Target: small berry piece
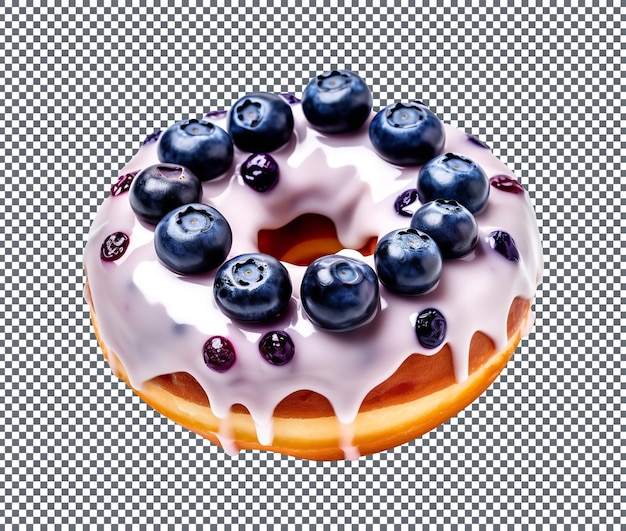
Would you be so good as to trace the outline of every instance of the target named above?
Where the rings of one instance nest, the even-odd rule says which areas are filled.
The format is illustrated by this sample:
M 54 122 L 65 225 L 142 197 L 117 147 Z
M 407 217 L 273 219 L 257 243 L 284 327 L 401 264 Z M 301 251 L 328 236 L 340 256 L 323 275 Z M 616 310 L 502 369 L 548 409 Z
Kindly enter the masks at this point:
M 359 260 L 339 255 L 327 255 L 316 260 L 307 267 L 303 278 L 301 288 L 301 298 L 303 306 L 311 321 L 325 329 L 335 331 L 343 331 L 350 330 L 367 323 L 376 314 L 379 304 L 379 286 L 376 274 L 370 266 Z
M 488 242 L 491 248 L 510 261 L 518 262 L 520 258 L 516 244 L 512 237 L 505 231 L 498 230 L 491 232 L 488 236 Z
M 112 185 L 110 192 L 111 196 L 117 196 L 130 190 L 132 182 L 134 178 L 139 172 L 139 170 L 123 175 L 121 175 L 116 183 Z
M 429 235 L 438 245 L 443 258 L 460 258 L 473 250 L 478 241 L 478 226 L 474 217 L 465 207 L 453 200 L 437 199 L 421 206 L 415 213 L 411 221 L 411 228 L 416 229 Z
M 490 179 L 490 185 L 501 191 L 516 194 L 524 194 L 524 189 L 520 183 L 516 180 L 508 176 L 504 175 L 496 175 Z
M 441 253 L 435 241 L 425 233 L 410 228 L 392 231 L 386 235 L 378 242 L 374 255 L 375 263 L 379 279 L 386 288 L 394 292 L 409 295 L 417 295 L 427 291 L 437 284 L 441 275 L 442 265 Z
M 134 212 L 142 221 L 155 226 L 168 212 L 182 205 L 189 203 L 200 202 L 202 195 L 202 186 L 198 178 L 186 168 L 178 165 L 160 163 L 149 167 L 143 170 L 134 178 L 130 188 L 129 203 Z
M 417 337 L 420 344 L 424 347 L 430 349 L 435 348 L 441 345 L 445 339 L 447 328 L 447 324 L 443 315 L 436 309 L 430 308 L 421 312 L 417 317 L 415 328 Z
M 288 104 L 293 105 L 299 104 L 302 101 L 292 93 L 280 93 L 280 96 L 283 97 Z
M 375 149 L 382 158 L 393 164 L 404 166 L 424 164 L 432 158 L 440 154 L 443 149 L 445 141 L 445 132 L 443 124 L 426 106 L 416 101 L 405 103 L 397 103 L 390 105 L 378 112 L 371 122 L 369 132 L 370 139 Z
M 163 264 L 173 271 L 182 274 L 195 274 L 207 272 L 219 266 L 226 259 L 232 244 L 232 234 L 230 226 L 220 212 L 210 206 L 198 203 L 193 203 L 180 206 L 164 216 L 155 229 L 154 242 L 156 254 Z
M 286 364 L 293 358 L 295 351 L 295 346 L 290 336 L 283 332 L 273 331 L 267 333 L 261 340 L 259 344 L 259 350 L 262 356 L 271 364 L 280 366 Z
M 275 258 L 269 255 L 261 253 L 238 255 L 223 264 L 216 274 L 214 285 L 214 294 L 216 302 L 224 314 L 236 320 L 256 322 L 273 318 L 284 312 L 288 305 L 292 292 L 292 285 L 286 268 Z
M 221 336 L 213 336 L 206 341 L 203 348 L 203 356 L 205 364 L 211 369 L 221 373 L 226 371 L 232 367 L 236 360 L 236 355 L 235 350 L 232 344 L 228 339 Z
M 414 203 L 418 198 L 418 193 L 416 189 L 410 189 L 403 192 L 395 201 L 394 205 L 395 211 L 399 214 L 403 216 L 412 217 L 413 213 L 405 209 Z
M 162 134 L 162 130 L 157 130 L 146 136 L 147 137 L 143 140 L 142 145 L 144 145 L 156 142 Z
M 266 153 L 256 153 L 247 158 L 241 166 L 241 174 L 244 182 L 254 190 L 262 193 L 267 191 L 274 187 L 278 181 L 279 177 L 279 168 L 277 163 L 273 157 Z
M 101 260 L 107 262 L 111 262 L 119 259 L 126 251 L 128 247 L 130 239 L 128 235 L 122 232 L 116 232 L 109 235 L 104 241 L 101 247 Z
M 432 159 L 421 168 L 417 181 L 417 188 L 420 200 L 423 204 L 438 199 L 452 199 L 463 205 L 474 214 L 478 214 L 486 207 L 489 195 L 489 181 L 483 169 L 471 159 L 458 153 L 446 153 Z
M 231 138 L 224 130 L 207 120 L 190 119 L 178 122 L 170 127 L 161 135 L 157 148 L 159 161 L 185 166 L 203 182 L 212 180 L 226 172 L 232 163 L 234 150 Z
M 315 128 L 325 133 L 334 134 L 352 131 L 361 127 L 370 115 L 373 100 L 371 92 L 365 81 L 356 74 L 347 70 L 335 70 L 318 75 L 309 82 L 302 95 L 302 110 L 310 124 Z
M 228 116 L 228 130 L 236 146 L 241 150 L 254 153 L 275 151 L 290 140 L 294 127 L 294 120 L 291 108 L 284 98 L 274 94 L 262 92 L 257 92 L 245 96 L 235 102 Z

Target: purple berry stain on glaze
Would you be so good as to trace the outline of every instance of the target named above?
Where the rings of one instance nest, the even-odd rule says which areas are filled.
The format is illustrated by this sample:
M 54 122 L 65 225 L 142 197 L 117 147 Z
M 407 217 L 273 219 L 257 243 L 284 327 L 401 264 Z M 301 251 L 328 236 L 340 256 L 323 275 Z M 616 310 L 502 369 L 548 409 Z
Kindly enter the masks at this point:
M 293 105 L 299 104 L 301 100 L 293 94 L 291 93 L 280 93 L 280 96 L 284 99 L 285 99 L 288 104 Z
M 155 142 L 158 140 L 162 132 L 161 130 L 157 130 L 152 133 L 146 136 L 147 137 L 143 140 L 142 145 L 144 145 Z
M 126 251 L 130 240 L 128 235 L 122 232 L 116 232 L 109 235 L 104 241 L 101 247 L 101 260 L 105 262 L 111 262 L 119 259 Z
M 430 308 L 423 311 L 418 315 L 415 326 L 416 334 L 419 342 L 423 347 L 431 349 L 440 346 L 443 342 L 447 329 L 447 324 L 445 318 L 437 309 Z
M 491 248 L 508 260 L 514 262 L 518 262 L 520 258 L 518 249 L 514 240 L 507 232 L 498 230 L 491 232 L 488 236 L 488 242 Z
M 506 192 L 516 194 L 524 194 L 524 189 L 521 184 L 517 181 L 508 176 L 504 175 L 497 175 L 490 178 L 490 184 L 497 189 Z
M 227 110 L 226 110 L 220 109 L 222 110 L 213 110 L 206 113 L 204 117 L 210 119 L 220 119 L 224 118 L 227 114 Z
M 204 361 L 207 367 L 217 372 L 223 373 L 232 367 L 236 360 L 235 350 L 231 342 L 227 339 L 221 336 L 213 336 L 207 340 L 203 348 L 203 355 Z
M 117 182 L 113 184 L 110 190 L 111 196 L 117 196 L 128 191 L 130 188 L 134 177 L 138 174 L 140 170 L 138 170 L 120 176 Z
M 491 147 L 486 143 L 476 136 L 471 134 L 467 134 L 467 139 L 471 142 L 483 148 L 491 150 Z
M 295 347 L 293 342 L 289 335 L 283 332 L 275 331 L 266 333 L 259 344 L 259 350 L 263 358 L 273 365 L 281 366 L 289 362 L 293 358 L 295 351 Z
M 182 335 L 186 332 L 187 326 L 186 324 L 179 323 L 175 323 L 177 324 L 174 324 L 173 331 L 175 335 Z
M 409 189 L 400 194 L 395 201 L 394 204 L 395 211 L 400 215 L 410 217 L 415 213 L 405 209 L 409 206 L 416 202 L 418 197 L 418 193 L 416 189 Z

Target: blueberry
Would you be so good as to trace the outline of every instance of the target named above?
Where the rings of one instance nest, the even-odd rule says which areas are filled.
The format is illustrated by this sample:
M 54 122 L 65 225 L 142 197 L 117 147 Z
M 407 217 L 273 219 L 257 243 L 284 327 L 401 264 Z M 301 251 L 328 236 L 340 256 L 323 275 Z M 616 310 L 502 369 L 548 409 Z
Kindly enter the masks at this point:
M 102 261 L 109 262 L 118 260 L 126 251 L 129 244 L 129 236 L 122 232 L 116 232 L 111 234 L 106 238 L 101 246 L 100 256 Z
M 258 192 L 265 192 L 272 188 L 278 182 L 279 174 L 279 170 L 278 165 L 272 156 L 266 153 L 256 153 L 247 158 L 241 166 L 241 173 L 244 183 L 253 189 Z
M 138 217 L 147 223 L 155 225 L 171 210 L 187 203 L 200 202 L 202 195 L 202 187 L 198 178 L 186 168 L 179 165 L 161 163 L 148 167 L 137 174 L 130 187 L 129 198 L 130 206 Z
M 458 153 L 446 153 L 432 159 L 421 168 L 417 181 L 417 188 L 420 200 L 423 204 L 436 199 L 451 199 L 457 201 L 474 214 L 480 213 L 487 204 L 490 188 L 488 179 L 482 168 L 471 159 Z
M 228 115 L 228 129 L 236 146 L 243 151 L 254 152 L 270 152 L 278 149 L 288 142 L 292 135 L 294 124 L 293 114 L 290 105 L 281 97 L 272 93 L 257 92 L 245 96 L 235 102 Z
M 327 330 L 338 331 L 350 330 L 366 323 L 376 314 L 379 304 L 379 291 L 378 280 L 373 269 L 362 261 L 338 255 L 327 255 L 316 260 L 306 268 L 301 287 L 301 300 L 306 313 L 315 324 Z
M 214 284 L 214 294 L 216 301 L 222 312 L 233 319 L 244 321 L 261 321 L 273 318 L 279 315 L 287 308 L 292 292 L 292 285 L 286 268 L 275 258 L 267 254 L 258 253 L 239 255 L 226 262 L 217 272 Z
M 371 142 L 379 155 L 390 163 L 403 166 L 423 164 L 432 158 L 440 154 L 443 149 L 445 140 L 445 131 L 442 122 L 425 105 L 416 101 L 392 104 L 377 113 L 370 125 L 369 134 Z
M 158 159 L 162 162 L 166 162 L 185 166 L 202 181 L 209 181 L 216 178 L 226 172 L 232 163 L 234 150 L 231 138 L 223 129 L 206 120 L 190 119 L 178 122 L 170 127 L 161 135 L 157 148 Z
M 378 243 L 375 250 L 374 256 L 377 273 L 382 284 L 391 291 L 403 294 L 414 295 L 424 293 L 436 285 L 440 277 L 442 266 L 441 252 L 433 239 L 425 233 L 410 228 L 392 231 L 383 237 Z
M 421 312 L 417 317 L 415 328 L 416 333 L 419 343 L 424 347 L 430 349 L 440 346 L 444 341 L 447 329 L 447 324 L 445 318 L 437 309 L 430 308 Z
M 516 194 L 524 194 L 524 189 L 521 184 L 517 181 L 509 176 L 503 175 L 497 175 L 490 178 L 490 184 L 497 189 L 506 192 Z
M 361 127 L 370 115 L 372 104 L 372 94 L 365 81 L 356 74 L 347 70 L 334 70 L 317 76 L 308 83 L 302 95 L 302 110 L 310 124 L 315 128 L 323 132 L 331 134 L 342 133 L 352 131 Z
M 478 241 L 478 226 L 474 217 L 465 207 L 453 200 L 437 199 L 421 206 L 415 213 L 411 221 L 411 228 L 416 229 L 429 235 L 438 245 L 443 258 L 458 258 L 470 253 Z
M 263 358 L 273 365 L 284 365 L 290 361 L 293 357 L 295 352 L 295 346 L 290 336 L 284 332 L 272 331 L 264 335 L 259 344 L 259 350 Z
M 182 274 L 194 274 L 207 272 L 219 266 L 226 258 L 230 250 L 232 242 L 232 234 L 230 226 L 224 217 L 215 209 L 207 205 L 196 203 L 192 203 L 177 208 L 166 214 L 156 227 L 154 239 L 155 251 L 160 260 L 172 271 Z
M 225 372 L 233 366 L 236 360 L 236 353 L 232 344 L 228 339 L 221 336 L 213 336 L 207 340 L 203 348 L 203 356 L 206 366 L 217 372 Z
M 491 232 L 488 236 L 488 242 L 491 248 L 500 254 L 509 261 L 518 262 L 520 258 L 516 244 L 512 237 L 505 231 L 498 230 Z

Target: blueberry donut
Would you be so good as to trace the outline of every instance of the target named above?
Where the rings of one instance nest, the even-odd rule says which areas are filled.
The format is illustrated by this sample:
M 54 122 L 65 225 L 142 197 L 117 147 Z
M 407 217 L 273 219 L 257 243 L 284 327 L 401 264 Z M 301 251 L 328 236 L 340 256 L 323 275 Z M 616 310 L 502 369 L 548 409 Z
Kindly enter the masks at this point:
M 154 409 L 233 454 L 245 449 L 262 449 L 314 460 L 354 459 L 411 441 L 448 420 L 482 394 L 499 374 L 532 324 L 531 304 L 542 273 L 540 237 L 530 197 L 512 172 L 494 157 L 488 145 L 474 136 L 445 124 L 421 101 L 394 102 L 377 112 L 372 111 L 372 95 L 364 80 L 351 71 L 335 70 L 313 77 L 300 98 L 259 92 L 243 96 L 228 109 L 184 120 L 148 136 L 130 162 L 120 171 L 93 222 L 84 253 L 87 297 L 96 336 L 113 371 Z

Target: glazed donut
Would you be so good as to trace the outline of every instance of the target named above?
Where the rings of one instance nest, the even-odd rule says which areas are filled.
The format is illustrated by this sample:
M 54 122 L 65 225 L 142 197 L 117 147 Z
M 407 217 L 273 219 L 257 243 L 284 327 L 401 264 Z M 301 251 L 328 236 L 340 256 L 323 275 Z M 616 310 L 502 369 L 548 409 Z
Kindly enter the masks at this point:
M 234 454 L 243 449 L 267 450 L 313 460 L 354 459 L 411 441 L 456 415 L 490 386 L 533 324 L 531 304 L 542 273 L 541 245 L 535 215 L 527 192 L 484 142 L 442 122 L 420 101 L 393 103 L 375 114 L 369 89 L 357 74 L 339 69 L 312 78 L 299 100 L 294 95 L 248 94 L 234 103 L 230 110 L 210 112 L 201 119 L 181 121 L 146 138 L 135 156 L 120 172 L 92 224 L 84 253 L 85 291 L 98 341 L 113 372 L 158 412 Z

